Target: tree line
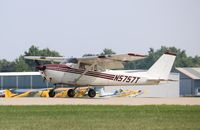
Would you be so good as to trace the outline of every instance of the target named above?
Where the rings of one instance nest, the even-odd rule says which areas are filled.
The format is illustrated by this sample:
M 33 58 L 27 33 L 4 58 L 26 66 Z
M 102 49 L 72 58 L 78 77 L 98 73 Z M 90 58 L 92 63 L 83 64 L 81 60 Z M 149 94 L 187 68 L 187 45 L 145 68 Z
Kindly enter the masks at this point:
M 161 46 L 161 48 L 156 50 L 152 48 L 149 49 L 147 58 L 146 58 L 142 60 L 125 63 L 124 64 L 125 68 L 123 69 L 148 69 L 164 52 L 168 51 L 176 53 L 177 55 L 173 68 L 173 71 L 175 67 L 200 67 L 200 56 L 193 56 L 195 57 L 187 56 L 185 50 L 182 50 L 175 47 L 171 47 Z M 37 47 L 32 45 L 32 46 L 15 60 L 13 61 L 9 61 L 5 59 L 0 60 L 0 72 L 20 72 L 31 71 L 35 71 L 35 67 L 37 64 L 33 61 L 24 59 L 24 56 L 62 56 L 56 51 L 48 49 L 50 48 L 40 49 Z M 88 56 L 104 55 L 113 54 L 117 54 L 111 49 L 106 48 L 99 54 L 84 54 L 83 57 Z
M 148 50 L 148 54 L 147 58 L 144 59 L 139 61 L 131 62 L 125 64 L 125 69 L 147 69 L 152 66 L 154 62 L 164 53 L 168 51 L 171 52 L 176 53 L 177 56 L 172 69 L 174 72 L 176 66 L 177 67 L 200 67 L 200 56 L 193 56 L 195 57 L 187 56 L 187 55 L 185 50 L 182 50 L 175 47 L 169 47 L 161 46 L 161 48 L 157 50 L 155 50 L 152 48 L 150 48 L 149 52 Z

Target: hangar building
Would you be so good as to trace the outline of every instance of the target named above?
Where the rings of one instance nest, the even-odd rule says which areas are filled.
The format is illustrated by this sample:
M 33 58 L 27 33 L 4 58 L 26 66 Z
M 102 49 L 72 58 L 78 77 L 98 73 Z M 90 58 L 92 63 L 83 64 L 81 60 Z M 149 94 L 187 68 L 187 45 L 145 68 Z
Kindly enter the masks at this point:
M 6 89 L 14 88 L 19 89 L 28 89 L 45 88 L 52 87 L 53 85 L 45 81 L 43 81 L 39 72 L 8 72 L 4 73 L 0 73 L 0 86 L 1 90 Z
M 200 68 L 190 68 L 186 67 L 188 68 L 176 68 L 176 69 L 180 74 L 180 96 L 200 96 Z

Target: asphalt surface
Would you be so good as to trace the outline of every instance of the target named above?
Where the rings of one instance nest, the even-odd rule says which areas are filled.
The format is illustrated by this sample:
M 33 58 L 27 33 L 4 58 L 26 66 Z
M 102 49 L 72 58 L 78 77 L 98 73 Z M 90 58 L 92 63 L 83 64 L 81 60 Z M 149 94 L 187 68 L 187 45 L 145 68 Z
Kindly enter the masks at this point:
M 142 98 L 124 97 L 120 97 L 100 98 L 57 98 L 42 98 L 34 97 L 36 98 L 30 97 L 23 98 L 25 97 L 21 98 L 0 98 L 0 105 L 163 105 L 161 104 L 170 105 L 200 105 L 200 98 L 198 97 L 191 97 L 169 98 Z

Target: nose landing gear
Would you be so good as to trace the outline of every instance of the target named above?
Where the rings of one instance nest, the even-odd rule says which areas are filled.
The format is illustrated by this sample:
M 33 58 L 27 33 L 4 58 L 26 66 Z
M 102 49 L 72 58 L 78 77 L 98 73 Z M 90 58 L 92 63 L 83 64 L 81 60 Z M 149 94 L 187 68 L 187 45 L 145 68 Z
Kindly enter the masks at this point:
M 55 90 L 56 88 L 56 84 L 54 84 L 54 88 L 50 90 L 48 94 L 49 94 L 49 98 L 50 96 L 51 98 L 55 96 L 56 94 Z

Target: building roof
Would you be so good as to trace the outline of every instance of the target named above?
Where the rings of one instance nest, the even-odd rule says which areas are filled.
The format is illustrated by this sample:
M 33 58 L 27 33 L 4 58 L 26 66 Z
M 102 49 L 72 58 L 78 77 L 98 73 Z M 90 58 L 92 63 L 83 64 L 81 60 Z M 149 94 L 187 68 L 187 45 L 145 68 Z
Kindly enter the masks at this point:
M 191 78 L 192 79 L 200 79 L 200 68 L 191 68 L 188 67 L 184 68 L 177 68 L 175 69 L 182 73 Z
M 36 75 L 40 75 L 40 72 L 3 72 L 1 73 L 0 71 L 0 76 L 25 76 Z

